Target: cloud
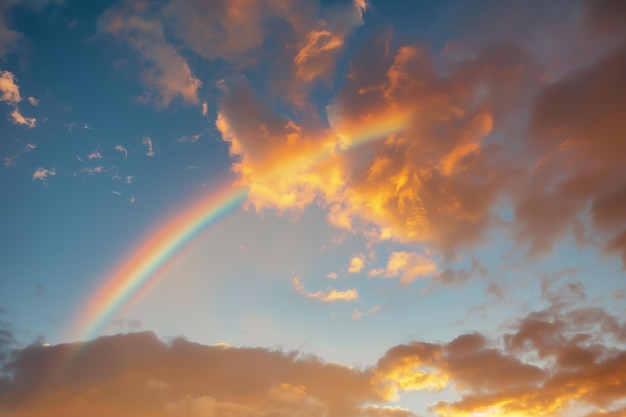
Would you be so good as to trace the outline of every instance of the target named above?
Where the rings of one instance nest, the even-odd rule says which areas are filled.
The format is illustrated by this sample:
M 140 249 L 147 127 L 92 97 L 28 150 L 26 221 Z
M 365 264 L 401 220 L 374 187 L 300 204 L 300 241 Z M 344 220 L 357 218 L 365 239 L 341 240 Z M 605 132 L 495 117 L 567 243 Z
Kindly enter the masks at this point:
M 123 194 L 117 191 L 114 190 L 113 189 L 112 194 L 119 196 L 120 196 Z
M 621 75 L 626 69 L 626 46 L 620 46 L 587 67 L 571 73 L 544 88 L 536 97 L 532 105 L 529 126 L 529 146 L 538 156 L 538 160 L 524 191 L 519 193 L 515 210 L 517 242 L 528 242 L 532 253 L 539 254 L 551 251 L 557 241 L 568 233 L 573 233 L 579 242 L 584 242 L 589 229 L 603 239 L 603 249 L 608 252 L 619 252 L 622 256 L 626 267 L 626 241 L 623 237 L 626 230 L 626 216 L 619 211 L 624 206 L 625 182 L 622 153 L 626 152 L 626 146 L 619 133 L 626 128 L 626 122 L 621 115 L 626 107 L 626 83 Z
M 208 114 L 208 106 L 207 102 L 203 102 L 202 104 L 201 111 L 203 116 L 207 116 Z
M 132 203 L 130 204 L 135 203 L 136 199 L 134 195 L 130 197 L 129 202 Z
M 349 265 L 348 268 L 348 272 L 352 274 L 356 274 L 360 272 L 363 268 L 365 264 L 365 258 L 363 254 L 358 255 L 360 256 L 351 257 Z
M 11 155 L 13 156 L 3 158 L 3 165 L 8 167 L 17 165 L 17 158 L 20 156 L 18 155 Z
M 118 144 L 116 144 L 114 148 L 117 152 L 123 153 L 126 160 L 128 157 L 128 153 L 127 149 L 125 149 L 122 145 Z
M 348 302 L 358 300 L 359 296 L 357 289 L 350 289 L 343 291 L 339 291 L 330 287 L 323 291 L 321 290 L 314 293 L 310 293 L 306 291 L 299 277 L 294 277 L 291 281 L 295 291 L 309 299 L 314 299 L 326 303 L 341 301 Z
M 147 148 L 146 156 L 153 157 L 155 154 L 153 150 L 153 144 L 151 138 L 147 137 L 144 137 L 142 140 L 142 144 L 146 146 Z
M 34 106 L 38 106 L 39 104 L 39 100 L 31 96 L 30 95 L 27 99 L 28 103 Z
M 194 416 L 223 415 L 263 417 L 269 415 L 311 417 L 322 415 L 333 417 L 360 416 L 367 402 L 376 402 L 379 397 L 370 389 L 368 373 L 340 365 L 328 364 L 315 357 L 301 357 L 297 354 L 263 349 L 208 346 L 177 339 L 167 344 L 157 339 L 152 333 L 146 332 L 100 338 L 84 344 L 74 363 L 64 369 L 58 368 L 58 359 L 72 354 L 78 346 L 71 344 L 43 347 L 37 343 L 15 352 L 10 365 L 14 378 L 4 380 L 0 386 L 3 411 L 22 416 L 46 415 L 71 417 L 87 414 L 94 417 L 115 415 L 129 417 L 149 415 L 159 417 L 178 415 Z M 45 395 L 39 395 L 38 387 L 46 383 Z M 41 372 L 42 368 L 49 370 L 55 374 Z M 366 415 L 380 414 L 370 410 Z
M 49 177 L 47 176 L 52 176 L 56 175 L 56 172 L 54 168 L 51 170 L 46 169 L 42 167 L 38 167 L 33 174 L 32 179 L 35 180 L 39 180 L 44 181 Z
M 201 81 L 193 75 L 186 61 L 173 46 L 169 44 L 165 36 L 163 25 L 159 12 L 145 3 L 127 1 L 121 6 L 114 6 L 103 13 L 99 19 L 99 28 L 103 31 L 125 41 L 142 56 L 148 65 L 142 75 L 143 84 L 159 96 L 155 99 L 157 107 L 167 107 L 173 99 L 179 97 L 186 103 L 199 105 L 198 90 L 202 85 Z
M 331 272 L 326 275 L 326 278 L 330 279 L 334 279 L 333 280 L 338 278 L 338 274 L 335 272 Z
M 9 71 L 0 71 L 0 100 L 14 105 L 18 103 L 22 100 L 16 80 L 13 73 Z
M 203 134 L 197 134 L 195 135 L 187 136 L 183 136 L 178 139 L 177 141 L 180 142 L 188 142 L 193 143 L 197 142 L 202 135 Z
M 88 159 L 92 160 L 93 159 L 101 159 L 102 157 L 101 153 L 97 150 L 95 150 L 88 155 Z
M 14 108 L 10 115 L 10 119 L 15 124 L 25 125 L 31 128 L 35 127 L 37 119 L 25 117 L 21 114 L 17 104 L 22 100 L 19 90 L 19 87 L 13 73 L 6 71 L 0 71 L 0 101 L 3 101 Z
M 507 183 L 515 178 L 513 164 L 504 163 L 497 147 L 487 145 L 483 140 L 492 133 L 498 109 L 514 99 L 503 93 L 497 96 L 485 93 L 502 85 L 523 85 L 528 56 L 516 46 L 503 45 L 491 48 L 451 69 L 448 77 L 438 76 L 428 52 L 415 46 L 404 46 L 394 51 L 374 43 L 354 59 L 346 82 L 327 108 L 329 129 L 304 116 L 292 119 L 274 113 L 260 103 L 244 80 L 229 80 L 222 84 L 223 95 L 218 104 L 219 110 L 216 126 L 230 147 L 235 172 L 250 190 L 248 197 L 250 204 L 258 211 L 266 209 L 301 211 L 310 204 L 317 204 L 327 210 L 329 222 L 337 227 L 374 236 L 373 241 L 428 242 L 448 254 L 465 245 L 482 239 L 496 219 L 492 210 Z M 281 176 L 272 171 L 275 166 L 281 166 Z
M 458 400 L 445 400 L 430 404 L 430 411 L 441 417 L 456 416 L 474 416 L 482 413 L 495 416 L 518 415 L 550 416 L 564 414 L 580 409 L 615 410 L 619 408 L 626 380 L 619 376 L 620 370 L 626 363 L 626 351 L 615 347 L 612 340 L 623 337 L 624 324 L 600 308 L 567 310 L 550 309 L 529 314 L 514 325 L 511 333 L 504 334 L 503 343 L 497 343 L 478 333 L 464 334 L 447 343 L 415 342 L 391 348 L 377 363 L 373 382 L 380 394 L 389 399 L 397 398 L 402 391 L 426 390 L 435 391 L 452 388 L 461 395 Z
M 368 274 L 370 277 L 379 276 L 383 276 L 386 278 L 399 278 L 400 284 L 408 284 L 413 282 L 417 279 L 423 277 L 434 276 L 437 270 L 437 265 L 429 258 L 421 254 L 412 252 L 401 251 L 399 252 L 391 252 L 385 269 L 376 269 L 370 270 Z

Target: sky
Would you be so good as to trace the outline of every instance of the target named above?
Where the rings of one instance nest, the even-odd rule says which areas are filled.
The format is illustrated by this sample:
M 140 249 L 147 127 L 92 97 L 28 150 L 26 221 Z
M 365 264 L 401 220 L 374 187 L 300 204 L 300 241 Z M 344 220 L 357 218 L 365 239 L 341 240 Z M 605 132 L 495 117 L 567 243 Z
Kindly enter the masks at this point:
M 62 416 L 181 417 L 626 417 L 626 2 L 607 0 L 500 1 L 298 0 L 0 0 L 0 417 Z

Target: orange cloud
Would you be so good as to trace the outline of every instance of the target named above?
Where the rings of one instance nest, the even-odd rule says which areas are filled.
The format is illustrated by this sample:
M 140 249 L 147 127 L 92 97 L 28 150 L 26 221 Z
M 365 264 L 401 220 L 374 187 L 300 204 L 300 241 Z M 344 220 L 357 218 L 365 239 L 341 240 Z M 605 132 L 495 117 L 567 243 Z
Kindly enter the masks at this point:
M 342 291 L 330 288 L 330 287 L 323 291 L 322 290 L 312 293 L 306 291 L 299 277 L 294 277 L 291 281 L 295 291 L 309 299 L 313 299 L 318 300 L 324 303 L 330 303 L 340 301 L 349 302 L 358 300 L 359 296 L 357 289 L 350 289 Z
M 338 365 L 327 364 L 316 358 L 300 358 L 296 355 L 266 350 L 201 345 L 178 339 L 168 344 L 163 343 L 149 332 L 100 338 L 82 345 L 77 355 L 77 346 L 71 344 L 52 346 L 32 345 L 17 352 L 11 363 L 13 378 L 0 381 L 0 412 L 19 417 L 33 417 L 39 415 L 73 417 L 88 415 L 98 417 L 115 415 L 123 417 L 156 416 L 204 416 L 208 415 L 261 416 L 265 415 L 314 417 L 319 415 L 338 416 L 360 416 L 360 406 L 378 399 L 369 386 L 369 373 Z M 59 361 L 63 361 L 66 367 L 59 369 Z M 68 355 L 74 355 L 71 362 L 67 363 Z

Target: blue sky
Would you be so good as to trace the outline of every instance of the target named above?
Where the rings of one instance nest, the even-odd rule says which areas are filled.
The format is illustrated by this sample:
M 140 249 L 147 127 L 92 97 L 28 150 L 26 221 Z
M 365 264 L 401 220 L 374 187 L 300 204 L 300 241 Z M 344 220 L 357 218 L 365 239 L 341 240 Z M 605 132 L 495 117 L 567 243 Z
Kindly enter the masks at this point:
M 282 414 L 378 416 L 619 416 L 626 412 L 626 379 L 617 371 L 626 365 L 625 283 L 626 248 L 625 129 L 626 10 L 619 3 L 602 0 L 535 2 L 462 1 L 132 0 L 86 2 L 67 0 L 10 0 L 0 3 L 0 226 L 0 416 L 33 416 L 45 409 L 49 415 L 164 415 Z M 244 203 L 204 229 L 179 251 L 170 269 L 161 269 L 158 283 L 139 298 L 118 308 L 68 369 L 32 374 L 34 368 L 55 369 L 79 345 L 72 332 L 96 293 L 134 252 L 195 202 L 229 186 L 248 189 Z M 215 359 L 223 368 L 197 373 Z

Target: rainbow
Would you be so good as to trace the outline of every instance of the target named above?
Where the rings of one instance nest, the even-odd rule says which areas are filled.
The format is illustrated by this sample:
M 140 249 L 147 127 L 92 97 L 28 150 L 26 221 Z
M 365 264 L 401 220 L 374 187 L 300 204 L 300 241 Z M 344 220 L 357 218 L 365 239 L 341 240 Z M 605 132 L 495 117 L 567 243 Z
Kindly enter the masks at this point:
M 181 257 L 176 254 L 204 229 L 241 205 L 247 195 L 247 189 L 242 187 L 226 186 L 180 211 L 153 234 L 144 239 L 137 249 L 131 253 L 121 265 L 106 276 L 79 311 L 78 320 L 69 333 L 70 340 L 88 340 L 97 336 L 112 317 L 132 299 L 135 303 L 138 298 L 167 275 L 166 271 Z M 407 118 L 397 114 L 365 125 L 355 130 L 348 140 L 344 136 L 339 136 L 339 150 L 351 149 L 376 140 L 387 135 L 403 130 L 407 124 Z M 305 157 L 317 161 L 328 155 L 330 149 L 326 148 Z
M 155 233 L 150 236 L 115 270 L 109 274 L 104 282 L 87 302 L 81 310 L 80 319 L 71 333 L 81 340 L 91 339 L 99 333 L 113 315 L 139 291 L 155 284 L 157 280 L 165 275 L 158 273 L 161 268 L 167 265 L 169 260 L 205 228 L 239 206 L 246 196 L 246 188 L 227 186 L 179 212 Z

